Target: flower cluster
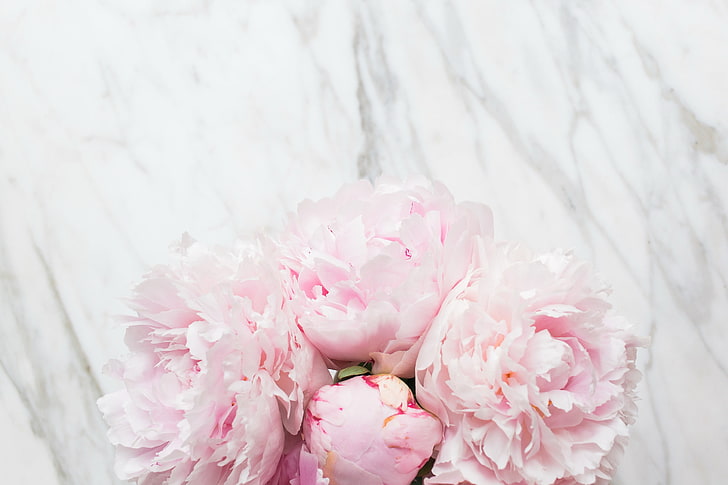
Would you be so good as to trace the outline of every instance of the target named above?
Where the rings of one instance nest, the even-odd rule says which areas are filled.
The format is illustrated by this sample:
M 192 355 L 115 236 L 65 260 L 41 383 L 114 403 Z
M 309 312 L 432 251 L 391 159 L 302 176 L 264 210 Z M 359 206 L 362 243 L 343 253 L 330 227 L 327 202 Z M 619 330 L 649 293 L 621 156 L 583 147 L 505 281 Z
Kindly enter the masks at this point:
M 607 287 L 595 277 L 588 265 L 563 251 L 536 254 L 516 244 L 494 240 L 491 212 L 484 205 L 455 202 L 445 187 L 419 179 L 403 184 L 382 180 L 373 186 L 365 181 L 343 187 L 333 198 L 303 202 L 280 234 L 230 249 L 208 248 L 187 238 L 174 250 L 172 263 L 154 268 L 136 288 L 129 304 L 135 315 L 124 320 L 129 356 L 109 364 L 106 370 L 124 383 L 123 389 L 100 398 L 98 405 L 110 426 L 109 437 L 117 449 L 116 470 L 119 477 L 143 485 L 409 485 L 414 480 L 427 484 L 606 484 L 610 480 L 635 417 L 636 349 L 644 345 L 625 320 L 611 313 Z

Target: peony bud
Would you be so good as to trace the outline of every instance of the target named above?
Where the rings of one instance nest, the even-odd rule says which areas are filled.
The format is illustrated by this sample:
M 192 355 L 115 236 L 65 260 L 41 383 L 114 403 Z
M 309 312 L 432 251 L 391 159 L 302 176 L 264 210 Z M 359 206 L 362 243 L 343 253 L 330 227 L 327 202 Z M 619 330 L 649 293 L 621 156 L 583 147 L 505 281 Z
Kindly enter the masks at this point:
M 314 395 L 306 411 L 303 426 L 304 438 L 309 449 L 317 459 L 325 477 L 329 478 L 331 485 L 409 485 L 431 456 L 434 447 L 440 442 L 442 435 L 442 425 L 437 418 L 418 406 L 411 391 L 403 381 L 393 375 L 381 374 L 354 377 L 336 384 L 322 387 Z

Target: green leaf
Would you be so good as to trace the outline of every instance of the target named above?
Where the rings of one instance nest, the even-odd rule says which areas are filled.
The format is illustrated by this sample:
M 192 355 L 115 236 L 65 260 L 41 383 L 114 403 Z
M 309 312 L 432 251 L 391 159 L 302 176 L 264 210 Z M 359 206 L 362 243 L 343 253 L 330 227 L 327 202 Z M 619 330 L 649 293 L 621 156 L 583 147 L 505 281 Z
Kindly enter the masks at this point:
M 345 368 L 338 371 L 335 376 L 334 381 L 336 383 L 356 376 L 369 374 L 370 370 L 365 367 L 357 365 Z
M 415 396 L 416 394 L 416 382 L 414 378 L 400 378 L 408 387 Z
M 422 468 L 418 472 L 416 480 L 417 480 L 417 478 L 421 480 L 429 475 L 430 475 L 432 469 L 434 465 L 435 460 L 431 457 Z

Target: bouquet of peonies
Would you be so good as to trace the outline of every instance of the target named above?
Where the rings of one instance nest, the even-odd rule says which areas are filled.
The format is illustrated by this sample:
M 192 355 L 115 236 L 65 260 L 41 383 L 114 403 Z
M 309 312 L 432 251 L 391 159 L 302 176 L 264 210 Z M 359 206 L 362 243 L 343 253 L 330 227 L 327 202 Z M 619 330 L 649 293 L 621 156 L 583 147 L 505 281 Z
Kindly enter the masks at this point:
M 595 277 L 589 266 L 563 251 L 535 254 L 520 245 L 493 239 L 491 212 L 483 205 L 455 202 L 444 186 L 420 180 L 402 184 L 381 180 L 374 186 L 365 181 L 346 186 L 330 199 L 303 202 L 280 235 L 239 244 L 235 249 L 208 248 L 185 237 L 175 249 L 172 264 L 153 268 L 138 285 L 129 303 L 136 316 L 125 318 L 127 358 L 109 363 L 107 371 L 121 380 L 125 388 L 100 398 L 98 404 L 110 427 L 109 438 L 117 448 L 116 474 L 140 485 L 254 485 L 565 484 L 607 484 L 628 439 L 628 426 L 635 419 L 636 349 L 646 342 L 633 334 L 626 320 L 611 314 L 607 286 Z

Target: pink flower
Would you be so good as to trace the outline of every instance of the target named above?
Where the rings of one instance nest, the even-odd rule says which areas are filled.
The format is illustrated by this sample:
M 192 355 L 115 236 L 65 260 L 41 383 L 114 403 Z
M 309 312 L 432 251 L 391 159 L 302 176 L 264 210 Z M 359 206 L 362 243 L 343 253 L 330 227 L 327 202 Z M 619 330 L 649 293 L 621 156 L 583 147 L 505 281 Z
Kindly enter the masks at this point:
M 629 435 L 627 427 L 635 418 L 634 389 L 640 375 L 635 368 L 636 348 L 646 342 L 634 336 L 625 320 L 608 313 L 607 288 L 594 277 L 589 267 L 568 253 L 554 252 L 536 256 L 517 246 L 483 243 L 475 253 L 472 272 L 449 296 L 425 340 L 416 364 L 417 399 L 446 423 L 446 431 L 428 484 L 607 484 Z
M 108 369 L 124 382 L 124 389 L 102 397 L 98 404 L 110 426 L 109 438 L 117 448 L 116 470 L 121 479 L 136 479 L 139 483 L 174 485 L 186 483 L 223 484 L 265 484 L 272 477 L 283 450 L 285 432 L 298 433 L 307 400 L 320 385 L 330 382 L 330 376 L 321 358 L 296 327 L 292 317 L 284 308 L 277 272 L 262 263 L 260 253 L 254 248 L 243 248 L 234 252 L 209 250 L 187 239 L 183 241 L 173 265 L 155 267 L 137 287 L 130 304 L 138 315 L 127 320 L 126 341 L 131 353 L 124 362 L 112 362 Z
M 357 376 L 356 377 L 319 389 L 309 404 L 304 420 L 303 431 L 305 442 L 332 485 L 409 485 L 419 470 L 430 458 L 434 447 L 440 441 L 442 434 L 442 424 L 432 415 L 418 407 L 411 392 L 404 382 L 392 375 Z
M 297 217 L 292 217 L 281 240 L 282 267 L 289 274 L 291 296 L 299 324 L 313 344 L 337 367 L 344 367 L 354 362 L 374 360 L 374 373 L 388 372 L 404 377 L 412 377 L 420 339 L 436 314 L 447 292 L 466 274 L 473 233 L 492 238 L 492 218 L 488 207 L 475 204 L 455 204 L 451 194 L 441 185 L 419 180 L 399 185 L 382 180 L 374 187 L 365 181 L 343 187 L 334 197 L 316 202 L 306 201 L 299 205 Z
M 289 436 L 286 445 L 283 455 L 279 463 L 277 472 L 268 485 L 329 485 L 329 479 L 323 476 L 323 471 L 319 468 L 317 459 L 306 447 L 300 435 L 296 436 Z

